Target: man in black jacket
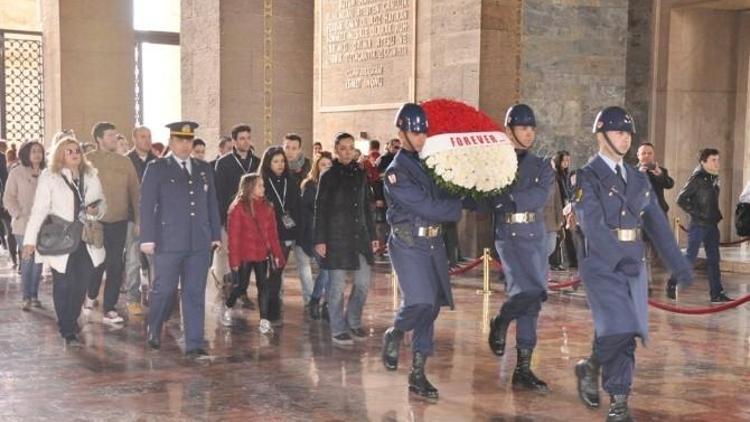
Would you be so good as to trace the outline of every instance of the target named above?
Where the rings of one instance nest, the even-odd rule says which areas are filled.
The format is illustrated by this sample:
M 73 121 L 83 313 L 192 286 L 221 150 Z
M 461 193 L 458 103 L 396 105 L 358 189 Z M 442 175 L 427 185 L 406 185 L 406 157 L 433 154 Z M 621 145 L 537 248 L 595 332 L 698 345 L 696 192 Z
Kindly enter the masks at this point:
M 710 299 L 712 303 L 728 302 L 732 300 L 725 294 L 721 281 L 719 264 L 720 258 L 719 246 L 720 236 L 718 224 L 723 218 L 719 206 L 719 151 L 712 148 L 707 148 L 700 151 L 699 156 L 699 164 L 677 197 L 677 205 L 690 215 L 691 220 L 688 236 L 688 244 L 686 256 L 691 264 L 695 261 L 699 248 L 702 242 L 706 254 L 708 278 L 710 287 Z M 667 285 L 667 294 L 670 299 L 676 299 L 676 282 L 675 278 L 670 278 Z
M 251 126 L 244 124 L 240 124 L 233 127 L 231 131 L 231 137 L 234 143 L 232 151 L 219 158 L 215 166 L 215 180 L 219 211 L 222 227 L 222 244 L 227 244 L 227 234 L 226 229 L 228 210 L 236 195 L 241 177 L 246 174 L 256 172 L 260 164 L 260 159 L 252 153 Z M 229 267 L 228 258 L 224 249 L 217 249 L 214 254 L 212 274 L 218 284 L 220 280 L 224 283 L 220 287 L 231 286 L 231 271 Z M 252 303 L 246 293 L 243 298 L 244 308 L 252 308 Z
M 315 206 L 314 231 L 314 240 L 316 252 L 323 258 L 323 266 L 330 271 L 330 285 L 328 291 L 328 306 L 332 339 L 336 345 L 349 345 L 353 343 L 352 336 L 358 340 L 365 340 L 368 334 L 362 327 L 361 315 L 369 289 L 371 274 L 371 267 L 374 263 L 373 252 L 378 246 L 374 238 L 374 225 L 370 205 L 370 191 L 364 170 L 354 161 L 354 138 L 349 133 L 341 133 L 336 136 L 334 146 L 337 157 L 332 167 L 321 176 Z M 354 271 L 354 284 L 349 297 L 346 314 L 344 314 L 344 291 L 347 271 Z
M 660 166 L 654 159 L 654 145 L 648 142 L 644 142 L 639 147 L 637 151 L 638 163 L 639 170 L 647 175 L 651 184 L 660 206 L 666 214 L 669 208 L 664 197 L 664 190 L 674 188 L 674 180 L 670 177 L 666 168 Z

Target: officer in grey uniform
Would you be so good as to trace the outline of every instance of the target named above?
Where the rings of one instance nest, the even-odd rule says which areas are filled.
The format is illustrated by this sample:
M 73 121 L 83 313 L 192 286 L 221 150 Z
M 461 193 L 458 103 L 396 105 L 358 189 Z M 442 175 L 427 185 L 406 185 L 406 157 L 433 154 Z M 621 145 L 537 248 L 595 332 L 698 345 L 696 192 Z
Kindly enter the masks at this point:
M 635 359 L 636 336 L 646 342 L 648 338 L 648 283 L 645 262 L 643 234 L 647 235 L 663 261 L 682 286 L 692 282 L 692 268 L 677 246 L 664 213 L 646 175 L 622 161 L 630 146 L 635 127 L 632 117 L 620 107 L 608 107 L 601 111 L 595 120 L 593 130 L 599 145 L 599 153 L 577 173 L 577 186 L 574 205 L 576 216 L 584 237 L 584 246 L 579 263 L 579 271 L 586 289 L 587 299 L 594 319 L 595 337 L 592 356 L 579 362 L 576 366 L 579 396 L 586 406 L 593 408 L 599 406 L 598 380 L 600 368 L 604 390 L 610 394 L 611 401 L 607 421 L 631 421 L 627 402 L 632 382 Z
M 148 318 L 148 344 L 154 349 L 160 348 L 160 335 L 164 321 L 168 319 L 178 284 L 182 285 L 182 306 L 185 334 L 185 352 L 189 358 L 198 358 L 207 354 L 204 348 L 205 289 L 212 247 L 220 247 L 220 220 L 212 170 L 206 162 L 191 158 L 192 141 L 197 123 L 186 121 L 166 125 L 170 130 L 170 155 L 148 163 L 142 182 L 140 211 L 141 215 L 140 230 L 141 251 L 154 257 L 154 268 L 155 276 Z
M 385 195 L 388 205 L 387 220 L 392 230 L 388 242 L 390 256 L 403 296 L 402 304 L 391 327 L 384 333 L 382 356 L 384 366 L 389 370 L 397 370 L 400 344 L 405 332 L 413 330 L 413 358 L 409 381 L 409 391 L 419 396 L 434 400 L 438 398 L 438 391 L 427 379 L 425 373 L 425 361 L 434 351 L 434 323 L 442 306 L 454 307 L 449 276 L 448 260 L 441 228 L 442 223 L 459 221 L 461 214 L 462 204 L 460 200 L 452 197 L 438 187 L 433 179 L 426 171 L 418 155 L 425 143 L 428 124 L 424 110 L 418 104 L 408 103 L 403 105 L 397 114 L 396 120 L 402 147 L 386 170 L 384 176 Z
M 510 322 L 516 321 L 517 364 L 512 377 L 512 386 L 539 391 L 547 391 L 547 384 L 535 376 L 530 367 L 533 350 L 537 341 L 537 321 L 542 304 L 546 299 L 548 271 L 547 234 L 544 225 L 543 209 L 554 191 L 555 176 L 550 161 L 537 156 L 529 151 L 535 139 L 536 122 L 533 110 L 526 104 L 516 104 L 508 109 L 505 121 L 506 133 L 514 144 L 518 161 L 518 177 L 505 192 L 490 202 L 494 206 L 495 228 L 495 245 L 502 262 L 507 282 L 507 299 L 498 313 L 490 322 L 489 347 L 495 355 L 502 356 L 505 352 L 506 336 Z

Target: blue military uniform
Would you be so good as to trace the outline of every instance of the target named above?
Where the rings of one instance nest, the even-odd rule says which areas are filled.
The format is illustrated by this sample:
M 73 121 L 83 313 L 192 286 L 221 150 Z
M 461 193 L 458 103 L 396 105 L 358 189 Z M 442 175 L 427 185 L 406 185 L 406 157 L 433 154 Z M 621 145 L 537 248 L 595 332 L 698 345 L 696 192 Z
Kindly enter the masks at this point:
M 518 352 L 518 363 L 513 376 L 513 385 L 546 391 L 546 384 L 534 376 L 529 367 L 530 358 L 537 341 L 537 323 L 542 304 L 546 299 L 548 271 L 547 241 L 543 210 L 554 190 L 555 176 L 550 162 L 524 149 L 517 150 L 518 164 L 517 178 L 507 191 L 490 201 L 494 208 L 495 232 L 495 246 L 502 262 L 507 284 L 507 299 L 492 322 L 489 340 L 491 350 L 497 355 L 503 355 L 505 350 L 505 339 L 509 322 L 516 321 L 516 344 Z M 525 104 L 516 104 L 507 111 L 505 126 L 512 135 L 516 126 L 537 126 L 532 109 Z
M 678 279 L 686 283 L 692 279 L 691 267 L 678 249 L 663 211 L 646 175 L 622 161 L 615 162 L 600 153 L 577 173 L 575 200 L 575 214 L 585 239 L 579 267 L 595 326 L 594 354 L 591 359 L 579 362 L 576 368 L 582 401 L 591 407 L 598 407 L 598 372 L 601 365 L 603 387 L 613 398 L 609 420 L 628 420 L 627 399 L 632 381 L 634 365 L 635 337 L 648 340 L 648 284 L 642 230 L 651 239 L 662 259 Z M 609 108 L 600 113 L 595 124 L 595 131 L 603 132 L 606 140 L 611 144 L 605 131 L 634 131 L 632 118 L 619 108 Z
M 168 319 L 174 295 L 181 279 L 182 285 L 182 297 L 186 351 L 202 350 L 204 337 L 205 291 L 212 242 L 220 240 L 220 220 L 213 176 L 210 166 L 204 161 L 188 158 L 184 169 L 180 159 L 173 155 L 150 162 L 144 174 L 141 190 L 141 222 L 140 231 L 142 244 L 155 243 L 155 278 L 150 300 L 150 310 L 148 319 L 149 343 L 155 340 L 158 349 L 158 337 L 164 321 Z M 185 129 L 178 125 L 178 130 Z
M 440 227 L 441 223 L 459 221 L 461 214 L 462 204 L 460 199 L 450 196 L 436 185 L 432 177 L 428 175 L 417 153 L 411 150 L 401 149 L 386 170 L 384 177 L 384 189 L 388 207 L 386 218 L 392 229 L 388 242 L 390 258 L 398 279 L 403 298 L 393 326 L 384 335 L 383 361 L 387 369 L 393 370 L 397 369 L 399 344 L 404 332 L 414 330 L 412 345 L 414 356 L 409 381 L 410 391 L 429 398 L 437 398 L 437 390 L 425 379 L 424 370 L 425 358 L 433 353 L 434 322 L 442 306 L 453 306 L 447 255 Z M 398 113 L 396 125 L 405 133 L 427 133 L 426 117 L 421 107 L 415 104 L 405 104 Z

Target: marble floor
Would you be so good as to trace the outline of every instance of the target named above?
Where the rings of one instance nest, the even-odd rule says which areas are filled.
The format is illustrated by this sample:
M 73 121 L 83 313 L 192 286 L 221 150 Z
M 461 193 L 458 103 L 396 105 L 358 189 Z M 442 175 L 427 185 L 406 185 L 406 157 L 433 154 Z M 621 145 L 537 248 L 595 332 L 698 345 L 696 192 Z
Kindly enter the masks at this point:
M 442 396 L 436 405 L 410 398 L 407 392 L 408 348 L 402 348 L 402 367 L 395 373 L 383 369 L 379 356 L 381 334 L 393 318 L 393 297 L 387 264 L 378 264 L 364 316 L 370 338 L 347 348 L 333 347 L 326 323 L 307 320 L 303 315 L 298 279 L 290 269 L 285 282 L 285 324 L 270 338 L 257 332 L 258 311 L 237 311 L 231 329 L 219 324 L 219 310 L 213 285 L 207 291 L 206 337 L 212 358 L 204 361 L 188 361 L 181 354 L 179 317 L 167 325 L 161 351 L 153 352 L 145 346 L 143 318 L 131 318 L 121 329 L 102 325 L 100 311 L 91 313 L 83 326 L 84 349 L 66 350 L 56 330 L 49 280 L 42 284 L 43 309 L 23 313 L 19 307 L 19 279 L 9 267 L 0 271 L 0 421 L 200 421 L 205 420 L 318 421 L 593 421 L 605 419 L 606 407 L 589 411 L 578 401 L 573 374 L 575 361 L 589 352 L 591 337 L 590 314 L 581 293 L 554 292 L 542 310 L 538 345 L 533 361 L 533 370 L 551 386 L 548 394 L 512 391 L 509 380 L 515 364 L 515 351 L 499 359 L 490 354 L 486 341 L 486 312 L 494 312 L 503 300 L 502 292 L 486 297 L 469 287 L 455 288 L 456 310 L 442 312 L 437 323 L 437 354 L 428 361 L 428 374 Z M 638 421 L 750 421 L 750 305 L 706 316 L 677 315 L 651 309 L 652 343 L 638 348 L 636 380 L 630 404 Z M 679 298 L 684 306 L 707 306 L 705 275 L 700 275 L 696 285 Z M 747 276 L 724 274 L 729 295 L 747 294 L 749 284 Z M 463 282 L 480 280 L 479 268 L 461 277 Z M 655 297 L 663 299 L 663 289 L 656 288 Z

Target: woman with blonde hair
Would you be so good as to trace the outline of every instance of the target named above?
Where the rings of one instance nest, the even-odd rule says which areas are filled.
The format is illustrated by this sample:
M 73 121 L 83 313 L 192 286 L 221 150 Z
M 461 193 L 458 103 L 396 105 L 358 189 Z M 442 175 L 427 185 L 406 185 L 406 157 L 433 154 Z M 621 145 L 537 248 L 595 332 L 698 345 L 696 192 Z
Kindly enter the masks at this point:
M 106 205 L 100 181 L 95 170 L 83 156 L 81 145 L 75 137 L 68 133 L 63 133 L 55 136 L 57 140 L 50 155 L 49 167 L 42 172 L 39 178 L 32 208 L 24 236 L 23 257 L 29 257 L 35 252 L 38 234 L 49 217 L 53 215 L 69 223 L 76 221 L 98 221 L 106 213 Z M 37 259 L 51 267 L 53 276 L 53 301 L 58 320 L 59 330 L 67 345 L 73 347 L 81 347 L 78 337 L 79 328 L 77 323 L 88 285 L 94 274 L 94 268 L 102 264 L 106 255 L 102 244 L 88 244 L 87 241 L 81 240 L 73 252 L 65 254 L 46 255 L 37 250 Z

